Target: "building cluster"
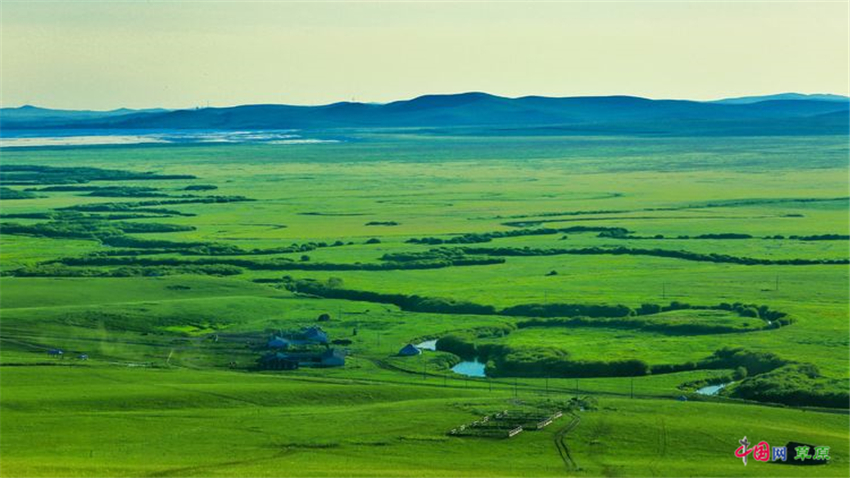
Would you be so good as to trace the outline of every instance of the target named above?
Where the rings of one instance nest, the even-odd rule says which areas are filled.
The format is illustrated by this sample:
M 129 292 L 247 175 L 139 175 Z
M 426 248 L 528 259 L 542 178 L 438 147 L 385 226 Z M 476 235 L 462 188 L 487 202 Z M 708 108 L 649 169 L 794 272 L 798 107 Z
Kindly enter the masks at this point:
M 319 326 L 310 326 L 293 333 L 275 335 L 270 338 L 266 345 L 267 352 L 257 361 L 260 368 L 270 370 L 291 370 L 303 367 L 337 367 L 345 365 L 346 352 L 342 349 L 330 347 L 328 334 Z

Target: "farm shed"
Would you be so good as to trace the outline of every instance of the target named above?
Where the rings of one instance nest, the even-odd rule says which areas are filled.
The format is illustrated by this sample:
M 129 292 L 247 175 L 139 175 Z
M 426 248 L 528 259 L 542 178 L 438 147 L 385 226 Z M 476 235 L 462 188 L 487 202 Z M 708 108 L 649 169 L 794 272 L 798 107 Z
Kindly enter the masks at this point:
M 398 353 L 399 356 L 413 356 L 421 354 L 421 350 L 411 344 L 406 344 Z
M 345 352 L 340 349 L 329 349 L 321 354 L 320 358 L 322 366 L 328 367 L 345 366 Z
M 286 339 L 276 336 L 269 340 L 267 344 L 268 348 L 273 349 L 287 349 L 290 345 L 290 341 Z
M 277 353 L 273 353 L 267 354 L 258 359 L 258 364 L 262 369 L 275 370 L 290 370 L 297 369 L 299 365 L 298 361 L 293 359 L 287 355 L 279 352 Z
M 317 326 L 312 326 L 304 329 L 303 333 L 304 339 L 310 342 L 326 344 L 329 340 L 327 333 Z

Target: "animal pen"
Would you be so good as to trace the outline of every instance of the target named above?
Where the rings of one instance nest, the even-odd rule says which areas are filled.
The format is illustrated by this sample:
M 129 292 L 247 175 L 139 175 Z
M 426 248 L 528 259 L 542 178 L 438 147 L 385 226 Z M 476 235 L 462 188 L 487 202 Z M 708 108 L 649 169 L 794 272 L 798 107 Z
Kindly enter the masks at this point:
M 448 432 L 449 436 L 464 437 L 495 438 L 511 438 L 524 431 L 532 431 L 541 430 L 563 416 L 562 410 L 553 411 L 515 411 L 504 410 L 494 414 L 485 416 L 480 419 L 453 429 Z

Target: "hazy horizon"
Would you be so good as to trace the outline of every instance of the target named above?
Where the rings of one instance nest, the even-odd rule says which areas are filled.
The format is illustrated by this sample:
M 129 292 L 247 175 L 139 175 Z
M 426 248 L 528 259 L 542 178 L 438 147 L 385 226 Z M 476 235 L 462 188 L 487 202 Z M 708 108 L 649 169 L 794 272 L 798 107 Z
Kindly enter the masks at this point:
M 157 109 L 174 110 L 202 108 L 226 108 L 242 106 L 269 105 L 302 106 L 308 107 L 317 106 L 325 106 L 333 104 L 346 102 L 346 99 L 327 103 L 304 104 L 290 103 L 253 103 L 218 105 L 199 105 L 180 108 L 170 108 L 154 105 L 132 108 L 121 106 L 114 108 L 103 109 L 85 108 L 75 108 L 71 109 L 54 107 L 37 103 L 33 104 L 0 105 L 0 109 L 12 109 L 30 107 L 51 110 L 80 111 L 100 111 L 105 112 L 125 109 L 132 110 L 153 110 Z M 671 98 L 665 97 L 659 98 L 639 97 L 653 101 L 660 100 L 706 102 L 735 99 L 740 98 L 797 94 L 812 96 L 826 95 L 831 96 L 839 96 L 843 98 L 850 99 L 847 95 L 828 92 L 801 93 L 797 91 L 746 95 L 735 97 L 712 98 L 707 100 L 686 98 Z M 424 96 L 446 96 L 479 93 L 495 96 L 502 96 L 482 91 L 464 91 L 449 93 L 427 93 L 408 98 L 401 98 L 384 102 L 362 102 L 366 104 L 386 104 L 401 101 L 409 101 Z M 576 98 L 585 97 L 638 97 L 632 95 L 603 94 L 601 95 L 583 95 L 571 96 Z M 527 94 L 518 96 L 509 96 L 505 98 L 514 99 L 526 97 L 541 97 L 544 95 Z
M 252 104 L 326 104 L 343 101 L 383 103 L 428 94 L 482 91 L 501 96 L 605 96 L 610 94 L 658 98 L 705 100 L 786 92 L 848 94 L 848 6 L 847 2 L 767 3 L 690 2 L 540 3 L 320 2 L 316 3 L 72 2 L 4 2 L 2 8 L 2 106 L 9 107 L 28 104 L 57 109 L 182 108 Z

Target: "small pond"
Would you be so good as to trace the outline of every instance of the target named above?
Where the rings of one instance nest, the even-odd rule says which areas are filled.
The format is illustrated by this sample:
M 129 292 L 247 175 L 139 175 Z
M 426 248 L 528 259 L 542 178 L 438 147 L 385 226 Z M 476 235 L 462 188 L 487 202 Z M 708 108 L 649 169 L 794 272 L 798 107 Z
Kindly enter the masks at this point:
M 480 362 L 476 359 L 470 361 L 466 360 L 460 362 L 450 369 L 455 373 L 470 377 L 485 377 L 485 363 Z M 414 345 L 415 347 L 421 350 L 435 351 L 437 339 L 427 340 Z
M 450 369 L 457 374 L 473 377 L 485 377 L 485 363 L 480 362 L 476 359 L 472 361 L 462 361 Z
M 700 388 L 696 390 L 697 395 L 698 394 L 711 396 L 716 395 L 723 389 L 731 383 L 718 384 L 716 385 L 711 385 Z
M 421 350 L 425 350 L 434 351 L 436 350 L 436 345 L 437 339 L 432 339 L 434 340 L 427 340 L 415 345 L 415 347 Z

